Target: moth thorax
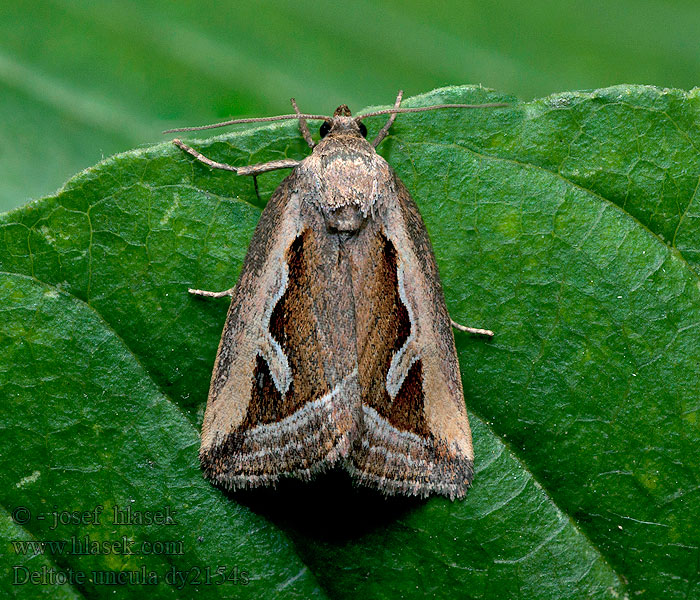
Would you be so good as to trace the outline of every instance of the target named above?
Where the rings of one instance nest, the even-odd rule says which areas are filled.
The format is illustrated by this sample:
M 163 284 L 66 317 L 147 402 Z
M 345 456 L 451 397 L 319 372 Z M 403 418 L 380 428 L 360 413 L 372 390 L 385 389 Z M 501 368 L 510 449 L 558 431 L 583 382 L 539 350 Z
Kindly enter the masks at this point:
M 367 219 L 367 216 L 358 205 L 350 204 L 334 209 L 327 209 L 323 211 L 327 229 L 332 233 L 352 233 L 360 230 Z
M 361 229 L 367 218 L 376 215 L 381 209 L 382 198 L 396 192 L 392 173 L 387 163 L 377 154 L 369 143 L 362 137 L 340 136 L 323 139 L 315 148 L 313 152 L 297 169 L 298 176 L 304 180 L 308 179 L 306 200 L 318 208 L 322 213 L 328 230 L 332 232 L 352 232 Z M 334 117 L 334 119 L 344 119 L 349 117 Z

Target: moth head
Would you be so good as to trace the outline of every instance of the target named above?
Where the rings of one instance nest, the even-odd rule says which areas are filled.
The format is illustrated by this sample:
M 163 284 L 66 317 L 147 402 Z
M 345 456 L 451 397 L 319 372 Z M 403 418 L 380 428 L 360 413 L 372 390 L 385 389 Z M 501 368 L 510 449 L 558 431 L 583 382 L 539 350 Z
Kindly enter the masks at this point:
M 362 122 L 352 118 L 352 114 L 348 106 L 344 104 L 338 107 L 334 112 L 333 117 L 324 121 L 320 127 L 319 132 L 322 139 L 329 135 L 348 135 L 365 138 L 367 135 L 367 128 Z

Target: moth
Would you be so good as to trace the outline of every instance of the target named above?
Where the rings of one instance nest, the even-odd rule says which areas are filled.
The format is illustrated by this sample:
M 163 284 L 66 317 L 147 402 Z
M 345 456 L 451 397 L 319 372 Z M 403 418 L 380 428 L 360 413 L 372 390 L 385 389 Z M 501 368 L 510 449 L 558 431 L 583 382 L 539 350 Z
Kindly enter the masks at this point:
M 178 139 L 172 142 L 204 164 L 244 175 L 256 175 L 276 169 L 293 169 L 268 201 L 250 243 L 237 285 L 221 293 L 190 289 L 192 295 L 232 298 L 215 362 L 202 429 L 200 460 L 205 475 L 217 486 L 231 490 L 273 485 L 285 475 L 305 480 L 336 465 L 344 468 L 357 483 L 390 495 L 464 497 L 473 476 L 474 455 L 453 334 L 431 244 L 415 202 L 392 168 L 375 150 L 387 134 L 397 114 L 427 110 L 502 105 L 449 104 L 417 108 L 401 108 L 401 91 L 393 108 L 353 117 L 345 104 L 337 108 L 332 116 L 302 114 L 292 98 L 295 114 L 229 121 L 208 126 L 168 130 L 191 131 L 233 124 L 298 119 L 300 130 L 313 152 L 303 160 L 279 160 L 240 168 L 213 161 Z M 391 116 L 370 144 L 363 119 L 386 114 Z M 306 121 L 321 119 L 319 143 L 313 141 Z M 491 331 L 461 327 L 468 332 L 490 336 Z

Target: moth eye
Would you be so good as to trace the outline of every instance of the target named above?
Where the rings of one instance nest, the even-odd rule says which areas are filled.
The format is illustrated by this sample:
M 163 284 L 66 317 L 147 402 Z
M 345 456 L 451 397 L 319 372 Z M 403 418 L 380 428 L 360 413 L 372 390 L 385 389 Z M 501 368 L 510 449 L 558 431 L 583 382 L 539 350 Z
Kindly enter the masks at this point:
M 360 121 L 359 124 L 359 129 L 362 136 L 366 138 L 367 134 L 367 129 L 364 123 Z
M 319 131 L 321 138 L 324 138 L 329 132 L 331 128 L 331 126 L 330 122 L 326 121 L 324 121 L 322 125 L 320 127 Z

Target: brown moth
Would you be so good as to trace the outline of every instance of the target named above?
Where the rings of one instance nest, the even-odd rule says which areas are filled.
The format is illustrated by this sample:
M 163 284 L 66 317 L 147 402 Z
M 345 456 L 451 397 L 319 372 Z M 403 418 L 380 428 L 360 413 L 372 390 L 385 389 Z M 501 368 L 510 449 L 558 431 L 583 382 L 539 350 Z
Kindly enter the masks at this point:
M 239 168 L 213 161 L 176 139 L 175 144 L 209 166 L 253 175 L 280 168 L 294 169 L 272 195 L 255 230 L 236 287 L 224 292 L 189 291 L 207 297 L 231 296 L 231 303 L 215 362 L 202 431 L 200 458 L 205 475 L 220 487 L 233 490 L 275 484 L 283 475 L 304 479 L 339 464 L 359 483 L 390 495 L 444 495 L 452 499 L 463 497 L 472 479 L 474 456 L 453 334 L 430 241 L 415 202 L 388 163 L 375 152 L 398 113 L 473 105 L 444 105 L 402 110 L 400 92 L 393 109 L 352 117 L 347 105 L 339 106 L 332 117 L 301 114 L 292 99 L 296 114 L 256 119 L 242 119 L 204 127 L 170 130 L 187 131 L 237 123 L 295 119 L 313 152 L 303 161 L 283 160 Z M 362 118 L 390 113 L 390 119 L 370 144 Z M 305 119 L 322 119 L 320 143 L 313 143 Z M 486 330 L 461 328 L 481 335 L 494 335 Z

